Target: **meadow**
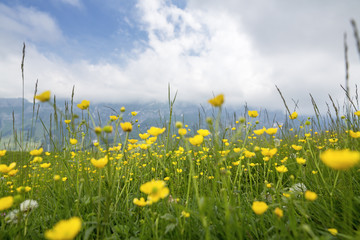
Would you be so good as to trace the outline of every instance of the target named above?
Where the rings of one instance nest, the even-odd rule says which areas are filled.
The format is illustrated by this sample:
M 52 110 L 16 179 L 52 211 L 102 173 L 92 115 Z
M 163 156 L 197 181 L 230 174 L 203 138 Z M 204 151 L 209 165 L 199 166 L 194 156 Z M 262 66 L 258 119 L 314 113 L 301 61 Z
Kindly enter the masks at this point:
M 118 108 L 118 114 L 109 116 L 108 122 L 100 124 L 93 119 L 89 110 L 90 102 L 85 100 L 61 112 L 51 100 L 50 90 L 35 96 L 39 104 L 51 104 L 59 116 L 54 128 L 64 126 L 63 145 L 54 144 L 54 150 L 47 152 L 41 146 L 26 145 L 20 133 L 16 143 L 23 147 L 19 152 L 0 148 L 0 224 L 0 239 L 355 239 L 360 238 L 360 170 L 358 163 L 360 159 L 359 146 L 359 123 L 360 111 L 348 111 L 342 116 L 337 110 L 335 117 L 328 114 L 326 119 L 319 114 L 307 119 L 299 120 L 297 112 L 288 111 L 287 120 L 284 124 L 275 123 L 268 127 L 259 123 L 259 111 L 249 110 L 243 116 L 226 125 L 222 123 L 221 114 L 225 97 L 221 94 L 207 101 L 213 106 L 216 116 L 206 118 L 207 128 L 191 129 L 186 122 L 172 122 L 172 112 L 175 100 L 169 100 L 170 116 L 163 126 L 152 126 L 142 133 L 137 122 L 138 114 L 135 109 Z M 76 116 L 72 111 L 73 107 L 81 109 L 81 116 Z M 50 134 L 48 129 L 44 126 L 44 132 Z

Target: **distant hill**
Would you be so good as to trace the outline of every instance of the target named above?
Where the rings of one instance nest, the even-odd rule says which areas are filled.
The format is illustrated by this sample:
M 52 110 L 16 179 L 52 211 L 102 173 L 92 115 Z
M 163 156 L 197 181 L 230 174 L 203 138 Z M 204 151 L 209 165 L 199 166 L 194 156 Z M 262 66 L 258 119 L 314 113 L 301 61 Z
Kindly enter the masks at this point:
M 34 103 L 24 100 L 24 140 L 39 143 L 48 142 L 49 135 L 58 139 L 66 133 L 66 125 L 62 122 L 66 119 L 71 119 L 71 102 L 60 99 L 56 101 L 57 109 L 46 103 Z M 144 132 L 152 126 L 164 127 L 168 125 L 169 115 L 169 107 L 167 103 L 152 102 L 147 103 L 137 104 L 92 103 L 90 105 L 90 112 L 97 126 L 103 126 L 107 124 L 110 115 L 120 115 L 120 107 L 124 106 L 127 109 L 123 115 L 124 121 L 129 121 L 132 119 L 135 125 L 140 124 L 139 132 Z M 22 126 L 22 98 L 0 98 L 0 147 L 15 135 L 19 139 Z M 216 118 L 217 110 L 208 105 L 204 106 L 189 103 L 175 102 L 173 112 L 173 123 L 180 121 L 188 125 L 191 129 L 196 130 L 200 128 L 206 128 L 205 118 L 210 117 Z M 233 126 L 236 121 L 247 112 L 247 106 L 230 107 L 224 106 L 222 114 L 222 124 L 229 127 Z M 262 110 L 260 116 L 261 124 L 271 126 L 277 121 L 284 122 L 284 113 L 280 112 L 270 112 Z M 87 117 L 87 111 L 83 112 L 76 107 L 76 103 L 73 104 L 73 115 L 78 115 L 79 118 L 73 120 L 80 122 L 82 117 Z M 131 114 L 132 110 L 138 112 L 137 116 L 132 118 Z M 133 131 L 132 137 L 137 137 L 137 131 Z M 255 109 L 249 108 L 251 111 Z M 138 120 L 136 124 L 134 120 Z

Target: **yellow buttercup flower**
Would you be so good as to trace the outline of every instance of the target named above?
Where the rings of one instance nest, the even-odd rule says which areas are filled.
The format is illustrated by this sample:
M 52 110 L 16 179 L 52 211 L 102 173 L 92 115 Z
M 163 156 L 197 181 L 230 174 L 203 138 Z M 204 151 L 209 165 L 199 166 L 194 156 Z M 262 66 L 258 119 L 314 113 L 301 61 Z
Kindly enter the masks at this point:
M 156 137 L 164 132 L 166 129 L 164 128 L 151 127 L 148 131 L 147 129 L 147 133 L 149 133 L 151 135 Z
M 355 132 L 351 130 L 349 130 L 349 135 L 353 138 L 359 138 L 360 136 L 360 131 Z
M 296 162 L 299 164 L 304 165 L 306 162 L 307 161 L 303 158 L 296 158 Z
M 136 116 L 138 113 L 134 111 L 132 112 L 131 113 L 132 116 Z
M 313 201 L 315 201 L 317 198 L 318 197 L 316 193 L 308 190 L 304 193 L 306 194 L 304 195 L 306 200 Z
M 336 170 L 345 170 L 349 169 L 354 166 L 359 162 L 360 158 L 360 153 L 357 151 L 353 151 L 346 149 L 342 150 L 328 149 L 320 154 L 320 158 L 323 162 L 327 166 Z
M 287 167 L 283 165 L 280 166 L 276 167 L 275 166 L 276 171 L 281 172 L 279 173 L 284 173 L 288 171 Z
M 0 150 L 0 157 L 5 156 L 5 155 L 7 151 L 8 150 Z
M 111 121 L 115 121 L 119 118 L 117 116 L 111 115 L 113 116 L 109 116 L 109 117 Z
M 77 140 L 77 139 L 70 138 L 69 142 L 71 143 L 69 144 L 76 145 L 78 141 Z
M 291 146 L 294 150 L 299 151 L 303 148 L 301 147 L 303 146 L 293 145 Z
M 276 207 L 274 211 L 274 213 L 278 218 L 282 218 L 283 216 L 283 210 L 278 207 Z
M 123 131 L 126 132 L 131 132 L 132 130 L 132 124 L 129 122 L 123 122 L 125 123 L 120 123 L 120 125 Z
M 79 232 L 80 232 L 82 223 L 81 219 L 78 217 L 73 217 L 67 220 L 62 220 L 55 224 L 55 226 L 51 229 L 46 231 L 45 234 L 45 238 L 51 240 L 60 240 L 58 239 L 65 240 L 70 240 L 74 239 Z
M 168 196 L 169 192 L 169 190 L 166 186 L 166 185 L 165 181 L 161 180 L 152 180 L 140 186 L 140 191 L 148 195 L 148 200 L 152 203 L 158 202 L 161 199 L 163 199 Z
M 148 205 L 152 204 L 151 203 L 150 201 L 145 201 L 145 200 L 142 196 L 140 199 L 136 198 L 133 199 L 133 203 L 138 206 L 142 207 Z
M 360 111 L 357 111 L 353 113 L 355 114 L 353 115 L 360 116 Z
M 186 212 L 187 211 L 182 211 L 181 213 L 181 217 L 182 215 L 185 219 L 186 218 L 190 217 L 190 213 Z
M 39 167 L 44 168 L 49 168 L 51 165 L 51 163 L 44 163 L 39 165 L 41 166 Z
M 253 111 L 248 111 L 248 113 L 249 117 L 256 118 L 258 116 L 258 112 L 255 110 Z
M 0 172 L 6 174 L 7 174 L 11 171 L 16 167 L 16 162 L 12 162 L 8 167 L 6 164 L 0 164 Z
M 269 128 L 265 130 L 266 133 L 270 135 L 273 135 L 277 133 L 278 128 Z
M 266 128 L 265 127 L 261 128 L 263 129 L 253 130 L 254 134 L 259 135 L 259 136 L 263 134 L 266 130 Z
M 60 175 L 54 175 L 53 179 L 56 181 L 60 180 L 61 176 L 60 178 Z
M 289 117 L 289 119 L 296 119 L 298 117 L 298 113 L 297 112 L 293 112 Z
M 198 134 L 203 136 L 204 137 L 208 136 L 210 134 L 209 130 L 205 129 L 199 129 L 197 132 Z
M 268 206 L 265 202 L 259 201 L 254 201 L 252 205 L 252 210 L 256 213 L 254 214 L 261 215 L 267 211 L 268 207 Z
M 50 100 L 51 94 L 51 92 L 49 91 L 44 91 L 44 92 L 40 94 L 35 96 L 34 98 L 42 102 L 46 102 Z
M 0 198 L 0 211 L 1 211 L 11 208 L 14 202 L 14 198 L 12 196 L 8 196 L 6 197 Z
M 43 150 L 43 148 L 39 148 L 41 149 L 35 149 L 30 151 L 30 155 L 34 156 L 38 156 L 42 154 Z
M 261 154 L 266 157 L 273 157 L 277 152 L 277 148 L 270 149 L 268 148 L 261 148 Z
M 139 137 L 143 140 L 147 139 L 150 135 L 151 134 L 145 133 L 143 134 L 139 134 Z
M 64 123 L 67 124 L 71 123 L 71 120 L 64 120 Z
M 224 102 L 224 95 L 222 94 L 220 94 L 215 97 L 207 101 L 213 106 L 216 107 L 220 107 Z
M 185 128 L 181 128 L 178 130 L 178 134 L 182 136 L 187 134 L 187 130 Z
M 90 103 L 91 102 L 87 100 L 83 100 L 80 104 L 76 104 L 78 105 L 76 106 L 82 110 L 85 110 L 89 107 Z
M 204 139 L 205 138 L 201 135 L 195 135 L 194 137 L 190 138 L 189 139 L 190 143 L 195 146 L 200 146 L 202 143 Z
M 334 236 L 336 236 L 338 234 L 338 230 L 335 228 L 330 228 L 328 229 L 327 229 L 330 233 L 331 234 Z M 360 112 L 359 110 L 359 114 L 360 116 Z
M 103 158 L 99 158 L 101 159 L 97 160 L 93 158 L 91 159 L 91 163 L 97 168 L 104 168 L 108 162 L 108 157 L 106 156 Z

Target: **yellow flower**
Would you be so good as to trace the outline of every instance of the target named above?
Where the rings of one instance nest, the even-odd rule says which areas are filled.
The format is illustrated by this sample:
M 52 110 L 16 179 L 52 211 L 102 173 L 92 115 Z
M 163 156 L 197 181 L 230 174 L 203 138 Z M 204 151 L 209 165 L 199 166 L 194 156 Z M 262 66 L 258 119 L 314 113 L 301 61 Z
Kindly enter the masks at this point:
M 343 150 L 328 149 L 320 154 L 320 158 L 323 162 L 327 166 L 336 170 L 346 170 L 354 166 L 359 162 L 360 158 L 360 153 L 357 151 L 352 151 L 347 149 Z
M 60 175 L 54 175 L 53 179 L 56 181 L 60 180 L 61 176 L 60 178 Z
M 98 126 L 97 125 L 94 129 L 94 130 L 96 134 L 100 134 L 102 132 L 102 128 Z
M 91 163 L 97 168 L 104 168 L 108 162 L 108 157 L 106 156 L 103 158 L 99 158 L 101 159 L 97 160 L 93 158 L 91 159 Z
M 308 190 L 304 193 L 306 194 L 304 195 L 306 200 L 313 201 L 315 201 L 317 198 L 318 197 L 316 193 Z
M 291 146 L 294 150 L 299 151 L 303 148 L 301 147 L 303 146 L 293 145 Z
M 45 238 L 51 240 L 60 240 L 58 239 L 65 240 L 70 240 L 74 239 L 79 232 L 80 232 L 82 223 L 81 219 L 78 217 L 73 217 L 67 220 L 62 220 L 55 224 L 55 226 L 51 229 L 46 231 L 45 234 Z
M 248 111 L 248 113 L 249 117 L 256 118 L 258 116 L 258 112 L 255 110 L 253 111 Z
M 13 176 L 20 170 L 16 169 L 14 169 L 9 172 L 8 173 L 9 176 Z
M 210 134 L 209 130 L 205 129 L 199 129 L 197 132 L 198 134 L 203 136 L 204 137 L 208 136 Z
M 273 157 L 277 152 L 277 148 L 270 149 L 268 148 L 261 148 L 261 154 L 264 156 L 269 157 Z
M 65 124 L 67 124 L 71 123 L 71 120 L 64 120 Z
M 360 111 L 357 111 L 353 113 L 355 114 L 353 115 L 360 116 Z
M 77 140 L 77 139 L 70 138 L 69 142 L 70 140 L 70 144 L 75 145 L 76 145 L 78 141 Z
M 8 196 L 6 197 L 0 198 L 0 211 L 1 211 L 11 208 L 14 202 L 14 198 L 12 196 Z
M 44 91 L 44 92 L 40 94 L 35 96 L 35 100 L 36 99 L 42 102 L 46 102 L 50 100 L 51 92 L 49 91 Z
M 204 139 L 205 138 L 201 135 L 195 135 L 194 137 L 190 138 L 189 139 L 190 143 L 195 146 L 200 146 L 202 143 Z
M 289 117 L 289 119 L 296 119 L 298 117 L 298 113 L 297 112 L 293 112 Z
M 215 97 L 207 101 L 213 106 L 216 107 L 220 107 L 224 102 L 224 95 L 222 94 L 220 94 Z
M 252 205 L 252 210 L 256 213 L 254 214 L 261 215 L 267 211 L 268 207 L 268 206 L 265 202 L 259 201 L 254 201 Z
M 276 207 L 274 211 L 274 213 L 278 218 L 282 218 L 283 216 L 283 210 L 278 207 Z
M 67 181 L 67 177 L 63 177 L 62 180 L 63 182 Z
M 278 128 L 269 128 L 265 130 L 266 133 L 270 135 L 273 135 L 277 133 Z
M 184 135 L 188 134 L 187 133 L 187 130 L 185 128 L 181 128 L 178 130 L 178 134 L 183 136 Z
M 134 144 L 138 142 L 138 140 L 136 139 L 129 139 L 128 141 L 132 144 Z
M 244 151 L 244 156 L 248 158 L 254 157 L 256 154 L 254 152 L 246 151 L 248 150 Z
M 169 190 L 166 186 L 166 185 L 165 181 L 161 180 L 152 180 L 140 186 L 140 191 L 148 195 L 148 200 L 152 203 L 158 202 L 161 199 L 163 199 L 168 196 L 169 192 Z
M 31 151 L 30 150 L 30 155 L 34 156 L 38 156 L 42 154 L 43 150 L 43 148 L 39 148 L 41 149 L 35 149 Z
M 256 130 L 252 131 L 254 132 L 254 134 L 258 135 L 262 135 L 266 130 L 266 128 L 264 127 L 261 129 Z
M 349 134 L 352 138 L 359 138 L 360 136 L 360 131 L 355 132 L 351 130 L 350 129 Z
M 134 198 L 133 201 L 134 204 L 141 207 L 148 205 L 151 205 L 150 201 L 144 201 L 146 200 L 142 197 L 141 196 L 140 201 L 138 198 Z
M 283 173 L 287 172 L 288 170 L 286 166 L 282 165 L 281 166 L 275 167 L 278 172 Z
M 109 116 L 109 117 L 111 121 L 115 121 L 119 118 L 117 116 L 111 115 L 113 116 Z
M 44 163 L 39 165 L 41 166 L 39 167 L 44 168 L 49 168 L 51 165 L 51 163 Z
M 0 157 L 1 157 L 5 155 L 7 150 L 0 150 Z
M 86 100 L 83 100 L 80 104 L 76 104 L 78 105 L 76 106 L 82 110 L 84 110 L 88 108 L 90 104 L 90 101 Z
M 13 170 L 16 166 L 16 162 L 12 162 L 8 167 L 6 164 L 0 164 L 0 172 L 6 174 Z
M 147 139 L 150 135 L 151 134 L 145 133 L 143 134 L 139 134 L 139 137 L 143 140 Z
M 296 162 L 299 164 L 304 165 L 306 162 L 307 161 L 303 158 L 296 158 Z
M 138 113 L 134 111 L 132 112 L 131 113 L 132 116 L 136 116 Z
M 120 123 L 120 125 L 123 131 L 126 132 L 131 132 L 132 130 L 132 124 L 129 122 L 123 122 L 125 123 Z
M 186 212 L 187 211 L 182 211 L 181 214 L 184 218 L 186 218 L 190 217 L 190 213 Z
M 126 110 L 124 106 L 120 108 L 121 113 L 122 112 L 125 112 Z
M 330 233 L 331 234 L 334 236 L 336 236 L 338 234 L 338 230 L 335 228 L 330 228 L 328 229 L 327 229 Z M 359 113 L 360 116 L 360 111 L 358 111 Z
M 148 133 L 153 136 L 157 136 L 163 133 L 166 129 L 164 128 L 151 127 L 148 131 L 147 129 L 147 133 Z

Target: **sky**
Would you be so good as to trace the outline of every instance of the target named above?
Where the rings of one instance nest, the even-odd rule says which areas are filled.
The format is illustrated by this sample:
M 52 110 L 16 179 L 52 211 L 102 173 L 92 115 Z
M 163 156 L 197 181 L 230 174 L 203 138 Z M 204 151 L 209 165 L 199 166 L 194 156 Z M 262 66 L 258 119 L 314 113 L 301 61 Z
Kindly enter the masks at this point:
M 225 104 L 241 108 L 245 103 L 255 109 L 284 110 L 284 106 L 275 86 L 279 87 L 291 110 L 296 109 L 300 113 L 312 112 L 310 93 L 324 112 L 330 95 L 343 107 L 345 93 L 340 86 L 345 84 L 344 34 L 347 34 L 349 62 L 350 89 L 351 97 L 355 98 L 355 86 L 360 81 L 360 59 L 356 47 L 350 20 L 354 19 L 360 27 L 360 1 L 313 0 L 294 1 L 272 0 L 263 1 L 229 0 L 37 0 L 0 0 L 0 98 L 18 98 L 22 95 L 21 64 L 23 43 L 26 43 L 25 68 L 25 97 L 30 101 L 33 97 L 35 84 L 38 79 L 38 92 L 49 90 L 59 98 L 70 98 L 73 86 L 75 86 L 75 101 L 81 101 L 123 103 L 138 102 L 167 101 L 169 83 L 172 95 L 177 91 L 177 101 L 203 104 L 213 96 L 221 93 L 225 94 Z

